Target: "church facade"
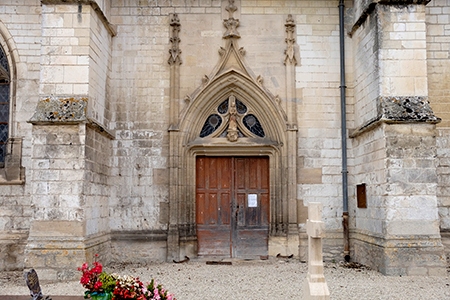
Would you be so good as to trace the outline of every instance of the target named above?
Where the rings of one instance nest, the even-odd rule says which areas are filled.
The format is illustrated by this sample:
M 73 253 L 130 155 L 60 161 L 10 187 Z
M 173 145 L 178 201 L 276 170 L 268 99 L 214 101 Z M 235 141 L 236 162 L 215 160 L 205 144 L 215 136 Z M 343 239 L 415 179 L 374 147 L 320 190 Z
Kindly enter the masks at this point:
M 259 259 L 280 254 L 307 260 L 307 203 L 322 202 L 325 227 L 324 258 L 330 260 L 355 260 L 388 275 L 446 275 L 450 223 L 450 108 L 447 95 L 450 89 L 450 0 L 317 1 L 275 0 L 8 0 L 0 9 L 0 270 L 35 268 L 44 281 L 77 278 L 77 266 L 99 254 L 103 263 L 111 261 L 131 262 L 170 261 L 198 257 Z

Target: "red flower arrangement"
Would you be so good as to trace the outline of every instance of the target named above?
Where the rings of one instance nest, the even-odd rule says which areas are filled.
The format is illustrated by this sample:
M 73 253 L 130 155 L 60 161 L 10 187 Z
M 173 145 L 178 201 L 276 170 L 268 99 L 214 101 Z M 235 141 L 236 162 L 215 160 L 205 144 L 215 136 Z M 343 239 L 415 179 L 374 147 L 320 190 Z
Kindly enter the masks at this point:
M 97 262 L 93 262 L 94 265 L 92 269 L 89 269 L 89 267 L 88 263 L 84 263 L 81 268 L 78 268 L 79 271 L 82 271 L 83 274 L 80 280 L 80 283 L 86 288 L 92 291 L 101 291 L 102 283 L 98 278 L 98 277 L 102 272 L 102 265 Z
M 138 279 L 127 275 L 123 276 L 115 274 L 109 274 L 103 271 L 102 264 L 94 260 L 92 269 L 86 262 L 77 270 L 82 272 L 80 283 L 87 289 L 85 292 L 84 298 L 113 300 L 123 300 L 127 299 L 142 300 L 176 300 L 173 295 L 168 293 L 160 284 L 156 284 L 155 280 L 153 279 L 146 285 Z M 95 256 L 97 259 L 98 255 Z
M 116 280 L 113 275 L 110 275 L 104 272 L 103 273 L 103 268 L 101 263 L 94 261 L 91 269 L 88 263 L 84 263 L 78 270 L 82 272 L 80 282 L 87 290 L 84 297 L 87 298 L 95 298 L 104 297 L 108 298 L 108 295 L 111 295 L 115 285 Z M 95 258 L 97 259 L 98 255 L 96 253 Z

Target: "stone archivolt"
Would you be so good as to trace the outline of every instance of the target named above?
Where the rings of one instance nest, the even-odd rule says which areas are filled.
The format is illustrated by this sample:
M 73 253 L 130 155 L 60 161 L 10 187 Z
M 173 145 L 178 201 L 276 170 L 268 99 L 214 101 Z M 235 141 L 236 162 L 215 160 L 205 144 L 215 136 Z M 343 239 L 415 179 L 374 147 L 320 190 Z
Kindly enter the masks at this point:
M 214 112 L 219 105 L 226 99 L 230 97 L 240 99 L 260 121 L 267 133 L 265 139 L 258 142 L 259 143 L 277 144 L 281 145 L 284 143 L 280 138 L 280 132 L 284 132 L 286 129 L 283 112 L 275 101 L 275 97 L 262 85 L 246 65 L 236 41 L 228 39 L 226 48 L 221 48 L 222 55 L 220 61 L 210 76 L 205 76 L 209 79 L 190 95 L 186 97 L 190 100 L 188 106 L 181 116 L 180 130 L 184 124 L 189 124 L 189 128 L 185 130 L 190 132 L 185 136 L 184 143 L 189 144 L 205 143 L 205 139 L 201 139 L 198 137 L 202 127 L 210 114 Z M 227 115 L 227 122 L 221 128 L 237 121 L 236 125 L 241 130 L 254 142 L 255 135 L 240 125 L 239 116 Z M 236 141 L 232 133 L 227 141 Z M 218 134 L 211 136 L 219 138 Z
M 270 236 L 288 236 L 288 202 L 287 191 L 282 187 L 295 185 L 296 176 L 288 176 L 286 163 L 288 138 L 286 120 L 286 116 L 275 96 L 265 88 L 262 76 L 256 76 L 244 61 L 245 50 L 238 45 L 237 39 L 241 38 L 236 29 L 240 22 L 232 17 L 235 10 L 234 1 L 230 1 L 227 7 L 229 18 L 224 22 L 226 29 L 224 36 L 225 46 L 219 48 L 220 60 L 209 75 L 205 75 L 200 86 L 187 97 L 186 106 L 179 116 L 179 126 L 170 142 L 172 166 L 170 180 L 171 191 L 170 200 L 171 204 L 170 215 L 171 225 L 169 229 L 168 245 L 169 249 L 168 259 L 179 259 L 179 255 L 184 252 L 183 246 L 195 241 L 195 161 L 196 155 L 233 156 L 266 156 L 270 158 L 271 213 Z M 260 123 L 263 134 L 255 134 L 244 124 L 244 118 L 249 115 L 255 118 L 251 120 Z M 220 125 L 217 119 L 212 119 L 214 130 L 203 137 L 199 136 L 210 116 L 222 117 Z M 236 107 L 236 100 L 242 101 L 248 109 L 247 114 L 240 114 Z M 218 107 L 228 99 L 228 108 L 226 113 L 218 116 Z M 271 246 L 271 240 L 269 236 L 269 253 Z M 297 229 L 291 234 L 298 235 Z

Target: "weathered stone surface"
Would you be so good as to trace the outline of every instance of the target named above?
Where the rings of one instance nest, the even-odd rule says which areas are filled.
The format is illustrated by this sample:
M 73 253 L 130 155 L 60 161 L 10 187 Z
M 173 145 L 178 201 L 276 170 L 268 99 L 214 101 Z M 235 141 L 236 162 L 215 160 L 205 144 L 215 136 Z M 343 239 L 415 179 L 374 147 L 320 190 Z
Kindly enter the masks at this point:
M 2 62 L 10 65 L 11 79 L 8 154 L 6 167 L 0 166 L 0 269 L 23 268 L 26 261 L 39 264 L 39 274 L 46 278 L 69 278 L 73 269 L 96 252 L 132 262 L 134 255 L 150 255 L 157 261 L 171 256 L 196 256 L 195 155 L 230 156 L 241 155 L 270 156 L 271 230 L 268 240 L 270 254 L 294 254 L 302 259 L 307 256 L 304 202 L 322 202 L 325 227 L 323 246 L 325 259 L 342 259 L 342 180 L 339 89 L 339 19 L 337 1 L 234 1 L 235 12 L 231 1 L 135 1 L 23 0 L 19 3 L 1 3 L 0 45 L 7 55 Z M 441 269 L 434 262 L 439 253 L 439 229 L 450 230 L 450 154 L 449 124 L 450 63 L 448 42 L 450 13 L 446 1 L 365 1 L 345 1 L 346 21 L 352 37 L 345 35 L 347 90 L 347 126 L 359 129 L 348 141 L 349 209 L 353 258 L 391 274 L 439 274 Z M 226 138 L 199 143 L 191 143 L 199 134 L 198 126 L 226 97 L 228 91 L 237 92 L 236 99 L 248 98 L 249 107 L 271 139 L 229 142 Z M 355 184 L 366 183 L 368 208 L 362 209 L 354 207 Z M 66 254 L 70 247 L 80 247 L 69 262 Z M 424 261 L 407 271 L 410 260 Z M 55 261 L 64 266 L 59 269 L 51 269 Z M 396 248 L 406 256 L 394 256 Z M 54 251 L 40 251 L 53 246 Z M 121 254 L 128 247 L 134 251 Z M 184 127 L 178 122 L 185 117 Z M 66 231 L 60 225 L 74 229 Z
M 364 234 L 356 233 L 352 242 L 352 248 L 356 257 L 360 263 L 370 266 L 384 274 L 397 276 L 400 275 L 420 275 L 418 274 L 428 275 L 445 276 L 446 270 L 446 260 L 440 238 L 427 239 L 426 242 L 419 240 L 391 240 L 374 237 L 369 237 Z
M 441 118 L 436 117 L 431 107 L 427 97 L 415 96 L 391 97 L 387 96 L 379 97 L 381 114 L 381 118 L 389 120 L 397 121 L 414 122 L 422 122 L 437 123 L 441 121 Z
M 86 111 L 88 98 L 84 97 L 70 97 L 66 98 L 56 97 L 48 97 L 40 100 L 37 105 L 36 110 L 34 114 L 29 121 L 32 123 L 68 123 L 81 122 L 86 121 Z

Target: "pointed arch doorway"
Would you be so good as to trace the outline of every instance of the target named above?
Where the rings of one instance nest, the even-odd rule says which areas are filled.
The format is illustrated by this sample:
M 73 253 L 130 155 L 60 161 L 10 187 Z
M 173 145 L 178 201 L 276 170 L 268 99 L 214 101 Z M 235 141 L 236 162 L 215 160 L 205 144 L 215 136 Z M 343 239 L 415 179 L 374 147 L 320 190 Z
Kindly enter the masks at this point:
M 268 254 L 269 219 L 270 203 L 269 156 L 255 157 L 232 157 L 198 156 L 196 160 L 196 217 L 198 252 L 198 256 L 213 256 L 247 258 L 253 258 Z
M 295 237 L 299 235 L 296 223 L 295 170 L 295 128 L 287 127 L 287 117 L 281 106 L 279 98 L 274 96 L 263 86 L 262 78 L 254 76 L 242 59 L 243 51 L 237 45 L 236 41 L 229 39 L 226 46 L 221 53 L 221 60 L 210 76 L 205 76 L 200 86 L 191 94 L 186 96 L 183 108 L 179 111 L 177 105 L 172 105 L 174 117 L 178 115 L 169 129 L 170 171 L 169 216 L 167 246 L 167 260 L 179 259 L 185 256 L 212 255 L 239 257 L 262 255 L 271 255 L 285 251 L 286 247 L 294 248 L 298 246 Z M 197 181 L 198 160 L 202 158 L 231 159 L 230 172 L 225 175 L 231 178 L 227 184 L 236 188 L 239 174 L 246 174 L 235 167 L 243 158 L 243 165 L 254 166 L 250 159 L 257 158 L 263 161 L 268 191 L 253 191 L 251 187 L 245 186 L 242 192 L 234 188 L 224 191 L 198 190 L 197 182 L 206 183 L 207 178 L 222 175 L 212 172 L 201 181 Z M 252 219 L 245 221 L 253 212 L 252 203 L 259 203 L 261 197 L 266 197 L 267 192 L 267 198 L 262 210 L 253 218 L 265 221 L 251 225 Z M 221 205 L 222 198 L 209 199 L 222 192 L 226 198 Z M 209 201 L 197 199 L 199 194 Z M 223 170 L 224 166 L 214 169 Z M 250 232 L 251 238 L 245 236 Z M 260 186 L 262 190 L 267 186 Z

